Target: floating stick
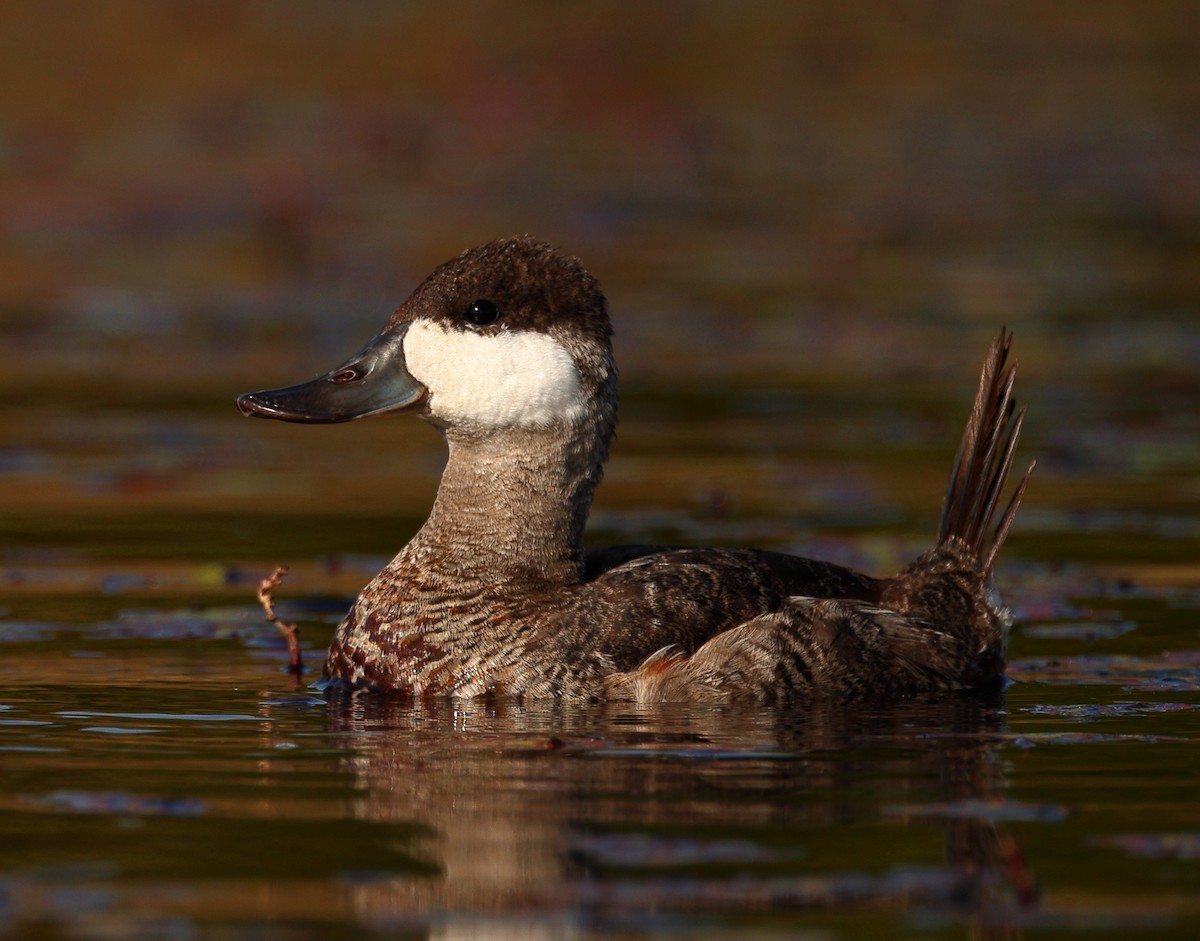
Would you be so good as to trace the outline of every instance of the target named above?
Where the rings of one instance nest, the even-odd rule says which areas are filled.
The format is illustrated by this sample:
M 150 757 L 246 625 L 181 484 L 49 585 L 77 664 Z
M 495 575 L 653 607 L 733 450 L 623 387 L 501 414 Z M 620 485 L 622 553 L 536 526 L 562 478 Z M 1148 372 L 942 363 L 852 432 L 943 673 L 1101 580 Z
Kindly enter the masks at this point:
M 299 632 L 298 626 L 285 623 L 277 617 L 271 591 L 280 585 L 288 570 L 288 566 L 277 566 L 271 575 L 261 581 L 257 593 L 258 599 L 263 608 L 266 620 L 276 626 L 286 639 L 289 653 L 288 673 L 299 676 L 303 671 L 303 663 L 298 636 Z

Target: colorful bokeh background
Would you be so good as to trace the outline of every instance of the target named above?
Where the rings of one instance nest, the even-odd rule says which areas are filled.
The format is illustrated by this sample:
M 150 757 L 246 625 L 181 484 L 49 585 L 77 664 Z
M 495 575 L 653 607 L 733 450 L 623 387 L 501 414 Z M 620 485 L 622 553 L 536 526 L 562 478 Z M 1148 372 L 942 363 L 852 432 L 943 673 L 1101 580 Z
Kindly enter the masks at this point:
M 234 393 L 312 375 L 357 348 L 431 266 L 473 243 L 530 231 L 581 255 L 602 280 L 611 299 L 627 395 L 692 392 L 711 414 L 755 388 L 816 402 L 793 415 L 815 455 L 844 438 L 952 442 L 958 407 L 988 337 L 1004 322 L 1016 328 L 1046 496 L 1085 490 L 1099 477 L 1134 501 L 1196 501 L 1200 335 L 1200 8 L 1190 2 L 744 4 L 728 2 L 495 3 L 121 0 L 55 4 L 14 0 L 0 8 L 0 402 L 0 505 L 8 512 L 110 507 L 114 497 L 173 507 L 233 508 L 361 492 L 350 479 L 287 488 L 275 473 L 285 460 L 301 475 L 336 451 L 365 454 L 378 430 L 302 436 L 242 423 L 229 406 Z M 856 397 L 877 395 L 898 403 L 895 427 L 855 429 Z M 404 495 L 371 490 L 390 510 L 409 506 Z M 904 399 L 926 394 L 926 422 Z M 629 406 L 629 423 L 657 414 Z M 411 512 L 429 496 L 418 485 Z

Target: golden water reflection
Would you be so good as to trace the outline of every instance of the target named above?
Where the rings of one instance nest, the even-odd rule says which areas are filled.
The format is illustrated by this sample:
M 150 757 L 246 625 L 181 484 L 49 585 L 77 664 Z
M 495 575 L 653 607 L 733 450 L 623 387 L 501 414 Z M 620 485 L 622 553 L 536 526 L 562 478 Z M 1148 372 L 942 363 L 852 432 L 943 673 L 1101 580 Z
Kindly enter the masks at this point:
M 1005 716 L 997 704 L 963 701 L 885 710 L 818 702 L 791 716 L 751 711 L 570 714 L 508 706 L 408 710 L 358 702 L 329 716 L 351 757 L 345 761 L 365 795 L 352 806 L 355 816 L 375 821 L 422 823 L 432 829 L 425 849 L 441 874 L 433 879 L 371 882 L 354 891 L 356 911 L 369 925 L 399 922 L 417 912 L 455 912 L 464 918 L 569 911 L 590 921 L 618 920 L 665 911 L 737 915 L 871 903 L 899 911 L 927 905 L 957 917 L 1003 918 L 995 899 L 1007 891 L 1010 919 L 1035 901 L 1020 869 L 989 816 L 1004 788 L 994 748 L 1004 740 Z M 882 823 L 877 802 L 889 805 Z

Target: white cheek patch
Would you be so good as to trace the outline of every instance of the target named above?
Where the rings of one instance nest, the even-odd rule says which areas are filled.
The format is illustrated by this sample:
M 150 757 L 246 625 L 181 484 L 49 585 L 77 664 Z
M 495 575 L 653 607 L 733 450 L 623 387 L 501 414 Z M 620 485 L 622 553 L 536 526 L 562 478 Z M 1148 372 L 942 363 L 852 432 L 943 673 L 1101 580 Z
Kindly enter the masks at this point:
M 404 337 L 404 352 L 408 371 L 430 391 L 429 407 L 432 415 L 449 423 L 469 424 L 486 428 L 544 428 L 556 423 L 572 424 L 582 417 L 586 405 L 579 372 L 568 352 L 550 336 L 530 331 L 485 334 L 449 329 L 428 320 L 415 320 Z

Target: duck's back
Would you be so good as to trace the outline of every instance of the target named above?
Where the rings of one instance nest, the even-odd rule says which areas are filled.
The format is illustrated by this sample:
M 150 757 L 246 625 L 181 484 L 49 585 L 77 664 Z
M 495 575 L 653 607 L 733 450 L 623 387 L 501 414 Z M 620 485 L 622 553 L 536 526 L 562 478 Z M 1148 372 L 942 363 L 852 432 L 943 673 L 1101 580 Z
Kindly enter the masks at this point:
M 588 554 L 584 583 L 565 589 L 566 602 L 556 613 L 562 628 L 555 635 L 576 654 L 588 649 L 604 653 L 617 670 L 628 670 L 664 646 L 673 645 L 688 654 L 716 635 L 753 618 L 779 609 L 789 598 L 796 596 L 874 601 L 879 597 L 880 583 L 873 578 L 830 563 L 762 550 L 620 546 Z

